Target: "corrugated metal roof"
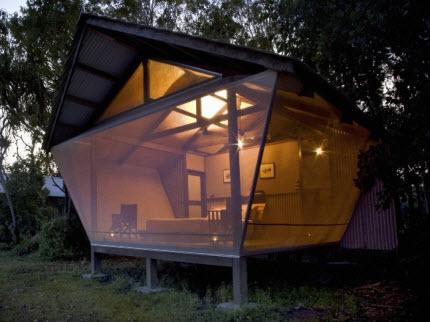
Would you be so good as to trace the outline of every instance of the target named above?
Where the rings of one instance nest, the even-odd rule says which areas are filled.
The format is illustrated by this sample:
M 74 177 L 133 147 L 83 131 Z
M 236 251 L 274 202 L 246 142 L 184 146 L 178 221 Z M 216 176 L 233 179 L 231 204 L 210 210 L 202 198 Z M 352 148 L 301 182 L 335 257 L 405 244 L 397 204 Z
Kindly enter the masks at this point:
M 77 69 L 73 74 L 68 91 L 68 94 L 93 102 L 100 104 L 113 87 L 114 82 L 93 74 Z
M 139 50 L 119 41 L 108 35 L 88 27 L 81 18 L 74 44 L 75 45 L 68 63 L 68 69 L 63 80 L 63 84 L 50 129 L 50 146 L 57 144 L 80 133 L 89 127 L 116 91 L 116 87 L 119 87 L 122 79 L 127 78 L 131 68 L 139 58 Z
M 75 103 L 66 99 L 62 110 L 59 118 L 59 122 L 65 124 L 75 126 L 80 126 L 81 124 L 85 124 L 89 122 L 94 112 L 93 108 L 81 104 Z
M 124 66 L 129 66 L 136 59 L 137 51 L 136 49 L 121 44 L 114 39 L 100 32 L 88 28 L 80 53 L 78 61 L 83 64 L 88 65 L 117 77 L 120 77 L 124 71 Z
M 378 209 L 375 207 L 378 202 L 378 194 L 383 188 L 382 183 L 377 182 L 373 188 L 368 192 L 362 193 L 356 207 L 351 220 L 341 242 L 341 247 L 349 249 L 389 250 L 394 250 L 398 246 L 397 234 L 396 215 L 394 205 L 392 205 L 387 209 Z

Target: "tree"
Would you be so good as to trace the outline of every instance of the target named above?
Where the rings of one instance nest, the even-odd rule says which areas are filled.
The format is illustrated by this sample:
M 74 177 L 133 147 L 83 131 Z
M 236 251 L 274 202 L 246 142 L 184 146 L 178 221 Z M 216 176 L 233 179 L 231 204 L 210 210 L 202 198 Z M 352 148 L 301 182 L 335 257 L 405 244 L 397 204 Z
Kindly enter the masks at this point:
M 430 9 L 424 2 L 387 0 L 375 2 L 361 1 L 343 1 L 327 0 L 318 2 L 298 1 L 281 1 L 280 6 L 285 14 L 280 16 L 280 30 L 285 40 L 277 45 L 280 51 L 297 57 L 316 69 L 333 84 L 340 88 L 369 116 L 380 135 L 378 143 L 362 154 L 359 163 L 360 169 L 357 183 L 362 188 L 369 188 L 376 179 L 383 180 L 385 187 L 385 201 L 402 196 L 412 197 L 417 189 L 428 189 L 430 151 L 429 128 L 425 125 L 430 119 L 429 96 L 430 74 L 430 49 L 429 45 L 430 29 L 429 21 Z
M 386 205 L 390 200 L 402 197 L 411 200 L 416 199 L 417 191 L 423 190 L 428 191 L 430 182 L 430 131 L 427 124 L 430 120 L 430 110 L 428 97 L 430 92 L 430 8 L 426 2 L 407 0 L 355 1 L 333 0 L 316 1 L 294 0 L 243 0 L 200 1 L 193 12 L 196 17 L 190 27 L 195 33 L 231 42 L 269 50 L 297 58 L 316 70 L 332 84 L 344 92 L 372 121 L 375 144 L 360 156 L 357 184 L 362 189 L 369 189 L 376 180 L 383 180 L 385 189 L 382 200 Z
M 12 201 L 12 197 L 7 185 L 7 180 L 8 178 L 5 169 L 5 159 L 8 150 L 10 146 L 10 129 L 7 118 L 3 115 L 0 115 L 0 182 L 6 201 L 8 209 L 10 214 L 11 224 L 9 225 L 5 225 L 10 231 L 13 237 L 13 241 L 18 244 L 19 240 L 19 232 L 16 217 L 14 205 Z M 4 220 L 5 224 L 8 220 Z
M 84 2 L 83 7 L 84 11 L 95 14 L 103 15 L 136 23 L 173 30 L 177 28 L 187 7 L 184 1 L 174 0 L 104 0 L 100 1 L 96 0 L 89 0 Z
M 0 97 L 0 183 L 2 186 L 4 194 L 6 198 L 6 202 L 9 210 L 11 221 L 11 225 L 5 225 L 11 232 L 15 243 L 19 242 L 19 236 L 14 206 L 10 193 L 6 186 L 7 177 L 5 169 L 5 159 L 11 143 L 12 126 L 7 113 L 3 107 L 5 103 L 5 98 L 2 94 Z M 8 46 L 8 34 L 6 14 L 0 11 L 0 62 L 1 60 L 0 67 L 1 71 L 5 71 L 5 66 L 10 57 L 10 52 Z M 3 73 L 1 73 L 2 86 L 4 84 L 3 80 L 4 78 Z
M 74 30 L 80 11 L 80 1 L 76 0 L 59 1 L 51 0 L 27 0 L 27 6 L 22 9 L 21 15 L 15 14 L 8 19 L 8 27 L 10 35 L 9 47 L 12 52 L 10 63 L 7 67 L 8 74 L 3 81 L 2 87 L 5 91 L 1 94 L 7 99 L 4 107 L 20 128 L 30 133 L 35 142 L 41 142 L 48 124 L 54 103 L 55 96 L 66 60 Z

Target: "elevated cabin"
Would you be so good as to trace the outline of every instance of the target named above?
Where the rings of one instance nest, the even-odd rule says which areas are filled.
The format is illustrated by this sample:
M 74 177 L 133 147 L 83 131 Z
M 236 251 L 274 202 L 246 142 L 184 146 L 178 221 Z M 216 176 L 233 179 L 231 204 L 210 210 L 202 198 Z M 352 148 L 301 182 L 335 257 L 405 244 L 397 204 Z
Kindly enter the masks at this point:
M 375 220 L 385 238 L 375 248 L 396 248 L 394 212 L 390 209 L 374 220 L 374 192 L 363 198 L 365 205 L 357 207 L 360 194 L 353 181 L 356 175 L 358 153 L 369 145 L 370 132 L 361 113 L 343 96 L 303 64 L 290 58 L 186 35 L 84 14 L 80 20 L 52 123 L 47 136 L 46 147 L 51 150 L 90 240 L 93 253 L 93 269 L 97 269 L 97 253 L 104 253 L 148 257 L 148 283 L 155 286 L 154 260 L 162 259 L 229 266 L 233 267 L 234 296 L 237 304 L 246 300 L 246 256 L 342 243 L 345 247 L 366 248 L 367 224 Z M 351 229 L 351 217 L 358 216 Z

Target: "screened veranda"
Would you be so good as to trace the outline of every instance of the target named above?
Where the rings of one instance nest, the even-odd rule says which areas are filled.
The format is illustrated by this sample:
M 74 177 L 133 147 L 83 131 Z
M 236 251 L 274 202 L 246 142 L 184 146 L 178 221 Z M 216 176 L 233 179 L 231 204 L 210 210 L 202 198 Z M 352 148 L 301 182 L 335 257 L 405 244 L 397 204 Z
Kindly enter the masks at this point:
M 341 122 L 341 115 L 337 109 L 315 93 L 311 95 L 299 95 L 304 86 L 294 77 L 280 77 L 277 86 L 277 90 L 261 163 L 261 171 L 265 170 L 269 164 L 274 166 L 274 172 L 271 178 L 258 177 L 253 200 L 248 220 L 247 231 L 244 246 L 245 251 L 260 251 L 278 249 L 285 249 L 339 242 L 342 237 L 349 222 L 359 196 L 359 191 L 354 184 L 357 171 L 358 152 L 366 147 L 369 131 L 356 124 L 348 124 Z
M 341 239 L 355 206 L 359 192 L 354 186 L 359 150 L 366 147 L 368 131 L 357 125 L 342 123 L 340 111 L 314 92 L 307 94 L 302 83 L 291 75 L 280 74 L 277 81 L 276 72 L 266 71 L 236 82 L 206 90 L 199 95 L 172 105 L 158 104 L 156 100 L 218 77 L 212 74 L 154 61 L 144 66 L 140 65 L 109 105 L 97 123 L 109 125 L 109 119 L 136 107 L 144 112 L 148 102 L 156 102 L 147 108 L 154 109 L 132 120 L 113 126 L 99 126 L 99 130 L 90 131 L 53 147 L 52 151 L 91 242 L 120 246 L 186 250 L 209 253 L 259 252 L 337 242 Z
M 98 131 L 92 131 L 55 146 L 52 151 L 91 242 L 127 246 L 186 250 L 222 253 L 237 253 L 242 242 L 243 230 L 261 143 L 275 83 L 276 72 L 267 71 L 228 85 L 209 90 L 194 98 L 171 106 L 161 106 L 153 113 L 113 127 L 103 127 Z M 137 105 L 143 96 L 135 95 L 138 99 L 125 95 L 126 106 L 119 107 L 120 96 L 131 87 L 140 90 L 148 87 L 132 85 L 141 77 L 135 73 L 103 115 L 101 120 L 108 124 L 109 118 Z M 236 159 L 238 167 L 229 169 Z M 160 95 L 169 95 L 169 90 L 163 90 Z M 138 108 L 145 109 L 145 104 Z

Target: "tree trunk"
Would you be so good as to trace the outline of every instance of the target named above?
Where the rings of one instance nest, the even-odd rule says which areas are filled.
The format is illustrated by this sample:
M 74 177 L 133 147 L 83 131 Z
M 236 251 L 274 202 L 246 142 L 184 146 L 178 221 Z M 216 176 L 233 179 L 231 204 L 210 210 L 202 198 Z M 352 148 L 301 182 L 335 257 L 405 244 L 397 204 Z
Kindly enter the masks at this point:
M 6 185 L 6 177 L 5 173 L 3 169 L 0 169 L 0 182 L 3 187 L 9 209 L 11 216 L 11 222 L 10 229 L 12 233 L 14 244 L 18 244 L 20 240 L 19 235 L 19 231 L 17 226 L 16 217 L 11 197 L 9 193 L 8 189 Z

